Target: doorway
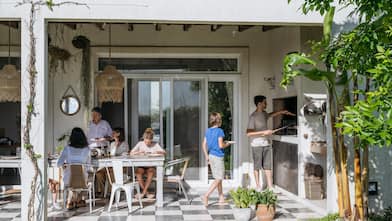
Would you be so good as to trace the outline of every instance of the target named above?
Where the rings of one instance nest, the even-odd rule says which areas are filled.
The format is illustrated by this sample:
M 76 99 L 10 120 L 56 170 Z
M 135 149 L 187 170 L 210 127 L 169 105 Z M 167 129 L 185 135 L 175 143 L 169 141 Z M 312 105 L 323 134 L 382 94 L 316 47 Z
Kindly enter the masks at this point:
M 213 112 L 220 112 L 223 117 L 223 121 L 222 128 L 225 133 L 225 140 L 234 140 L 237 136 L 234 120 L 234 114 L 236 110 L 236 101 L 235 93 L 237 81 L 233 78 L 220 76 L 201 75 L 196 76 L 173 74 L 127 74 L 125 106 L 126 120 L 125 120 L 128 137 L 128 141 L 131 146 L 141 140 L 143 133 L 146 128 L 152 128 L 155 134 L 154 139 L 157 142 L 166 150 L 166 159 L 176 159 L 188 156 L 191 158 L 186 174 L 186 179 L 189 180 L 206 182 L 211 178 L 210 173 L 201 148 L 204 133 L 208 126 L 208 113 Z M 235 161 L 233 156 L 236 149 L 236 144 L 225 150 L 225 178 L 229 180 L 234 179 L 233 170 L 235 166 Z

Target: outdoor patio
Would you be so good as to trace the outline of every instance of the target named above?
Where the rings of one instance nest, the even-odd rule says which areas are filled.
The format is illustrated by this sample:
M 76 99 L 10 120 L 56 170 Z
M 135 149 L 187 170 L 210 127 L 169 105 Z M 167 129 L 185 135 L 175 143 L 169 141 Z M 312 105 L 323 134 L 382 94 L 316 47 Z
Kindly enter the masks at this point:
M 210 198 L 210 203 L 208 207 L 203 206 L 200 197 L 206 190 L 206 188 L 190 189 L 189 193 L 192 200 L 190 205 L 183 196 L 178 196 L 174 193 L 168 193 L 165 189 L 164 200 L 164 208 L 156 208 L 153 201 L 145 199 L 143 203 L 144 208 L 140 210 L 136 203 L 134 203 L 132 215 L 128 215 L 128 210 L 125 201 L 121 201 L 118 209 L 114 208 L 109 214 L 107 211 L 107 200 L 99 200 L 94 208 L 93 213 L 89 213 L 88 207 L 81 208 L 71 211 L 48 211 L 48 221 L 78 220 L 89 221 L 124 221 L 128 220 L 137 221 L 166 221 L 189 220 L 234 220 L 232 207 L 233 207 L 232 201 L 225 205 L 218 205 L 216 195 Z M 306 220 L 310 218 L 319 218 L 324 216 L 288 195 L 280 193 L 278 196 L 278 202 L 275 220 Z M 4 198 L 0 199 L 0 221 L 20 220 L 20 195 L 15 194 Z M 229 190 L 225 188 L 226 194 Z

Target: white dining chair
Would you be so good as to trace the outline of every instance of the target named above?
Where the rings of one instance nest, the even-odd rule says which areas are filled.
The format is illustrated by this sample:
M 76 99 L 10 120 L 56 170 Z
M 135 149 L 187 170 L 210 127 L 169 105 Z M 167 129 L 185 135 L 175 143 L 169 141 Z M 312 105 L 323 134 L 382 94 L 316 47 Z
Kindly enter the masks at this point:
M 119 160 L 113 160 L 112 163 L 113 172 L 114 176 L 114 182 L 112 181 L 109 168 L 107 166 L 106 169 L 109 181 L 110 182 L 112 186 L 110 199 L 109 203 L 108 212 L 110 212 L 113 202 L 114 198 L 116 198 L 116 207 L 118 207 L 118 204 L 120 199 L 120 195 L 122 190 L 125 192 L 126 196 L 127 203 L 129 211 L 130 213 L 132 210 L 132 200 L 133 190 L 136 189 L 139 202 L 140 206 L 140 208 L 143 208 L 142 202 L 140 196 L 140 188 L 139 183 L 135 181 L 134 175 L 133 174 L 132 179 L 127 181 L 123 178 L 125 177 L 123 171 L 123 161 Z M 134 166 L 131 166 L 132 172 L 134 174 L 134 170 Z
M 189 204 L 190 201 L 187 192 L 185 188 L 185 176 L 186 170 L 188 166 L 190 158 L 189 157 L 185 157 L 183 158 L 177 159 L 169 161 L 166 163 L 165 168 L 166 174 L 165 172 L 164 182 L 169 183 L 176 183 L 178 186 L 178 194 L 179 194 L 183 193 Z M 175 169 L 174 167 L 180 167 Z
M 65 207 L 67 200 L 68 191 L 83 192 L 88 192 L 90 213 L 92 213 L 93 193 L 93 182 L 89 182 L 88 178 L 85 178 L 85 171 L 92 165 L 84 164 L 67 164 L 67 169 L 71 170 L 70 171 L 70 178 L 69 185 L 64 187 L 63 197 L 64 203 L 64 207 Z

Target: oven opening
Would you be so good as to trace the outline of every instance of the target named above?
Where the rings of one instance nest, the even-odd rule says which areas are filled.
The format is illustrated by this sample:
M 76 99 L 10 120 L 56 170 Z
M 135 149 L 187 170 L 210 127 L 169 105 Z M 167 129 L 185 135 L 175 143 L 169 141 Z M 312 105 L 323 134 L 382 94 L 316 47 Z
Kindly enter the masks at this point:
M 281 115 L 274 118 L 273 121 L 273 128 L 275 129 L 280 128 L 284 128 L 283 129 L 276 132 L 276 135 L 297 135 L 297 124 L 298 126 L 297 118 L 298 120 L 297 111 L 297 97 L 295 96 L 293 97 L 279 98 L 273 99 L 273 111 L 278 111 L 283 109 L 290 111 L 290 112 L 295 114 L 296 116 L 285 115 Z

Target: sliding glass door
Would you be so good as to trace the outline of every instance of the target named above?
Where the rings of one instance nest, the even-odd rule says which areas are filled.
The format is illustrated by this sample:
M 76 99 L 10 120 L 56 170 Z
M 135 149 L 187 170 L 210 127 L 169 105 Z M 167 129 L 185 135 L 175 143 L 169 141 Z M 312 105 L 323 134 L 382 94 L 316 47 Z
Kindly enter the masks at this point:
M 234 140 L 234 126 L 233 122 L 234 114 L 234 81 L 209 80 L 207 77 L 191 78 L 168 77 L 166 76 L 159 78 L 134 77 L 127 80 L 128 137 L 128 141 L 130 145 L 135 145 L 142 137 L 143 133 L 146 128 L 152 128 L 155 133 L 154 140 L 160 143 L 165 149 L 167 153 L 166 159 L 176 159 L 184 157 L 190 157 L 190 161 L 186 174 L 186 180 L 207 181 L 210 177 L 210 171 L 204 159 L 201 146 L 205 131 L 208 127 L 208 113 L 213 112 L 218 112 L 222 114 L 223 121 L 222 128 L 225 133 L 225 140 Z M 233 155 L 235 146 L 233 145 L 225 150 L 225 179 L 233 179 Z
M 201 95 L 201 82 L 198 80 L 173 80 L 173 97 L 174 119 L 173 123 L 174 133 L 174 158 L 177 158 L 185 156 L 191 156 L 187 172 L 187 177 L 190 179 L 196 180 L 200 179 L 200 171 L 201 165 L 200 158 L 201 150 L 200 152 L 201 128 L 201 112 L 202 108 Z

